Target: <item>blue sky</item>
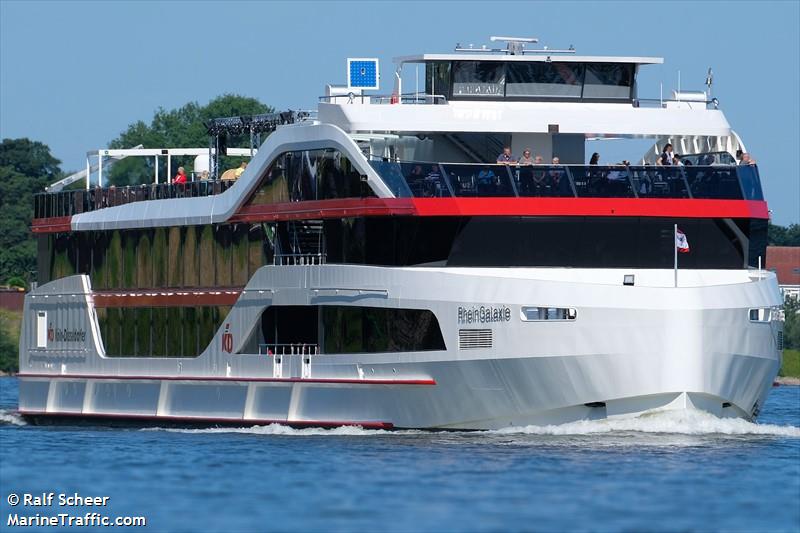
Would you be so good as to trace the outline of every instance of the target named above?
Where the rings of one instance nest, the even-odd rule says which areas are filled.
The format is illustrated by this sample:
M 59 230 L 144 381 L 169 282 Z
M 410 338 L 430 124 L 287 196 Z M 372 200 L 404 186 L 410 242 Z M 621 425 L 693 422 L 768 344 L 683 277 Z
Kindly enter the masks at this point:
M 490 35 L 535 36 L 554 49 L 574 45 L 580 54 L 662 56 L 666 64 L 644 68 L 639 78 L 640 96 L 657 98 L 662 80 L 665 94 L 676 87 L 679 70 L 683 89 L 701 89 L 709 65 L 715 72 L 714 92 L 730 122 L 758 161 L 774 221 L 781 224 L 800 223 L 800 54 L 800 1 L 777 2 L 401 2 L 98 2 L 0 1 L 0 137 L 28 137 L 48 144 L 67 170 L 82 167 L 85 151 L 103 147 L 135 120 L 149 121 L 157 107 L 170 109 L 194 100 L 203 103 L 226 91 L 255 97 L 277 108 L 312 108 L 327 83 L 344 83 L 345 57 L 381 57 L 384 89 L 390 89 L 393 56 L 424 52 L 450 52 L 456 42 L 484 44 Z M 626 153 L 618 146 L 609 146 L 607 161 L 641 157 L 641 147 Z

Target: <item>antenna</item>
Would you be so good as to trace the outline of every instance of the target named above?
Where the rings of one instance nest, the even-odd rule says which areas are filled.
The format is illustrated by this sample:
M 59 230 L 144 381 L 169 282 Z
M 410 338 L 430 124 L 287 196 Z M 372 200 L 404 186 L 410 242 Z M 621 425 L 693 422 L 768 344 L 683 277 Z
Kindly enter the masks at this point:
M 506 43 L 506 48 L 490 48 L 483 44 L 480 48 L 476 48 L 471 44 L 467 47 L 463 47 L 461 43 L 457 43 L 454 51 L 459 52 L 504 53 L 508 55 L 521 55 L 534 53 L 557 54 L 574 54 L 576 49 L 571 45 L 567 50 L 551 49 L 545 47 L 542 49 L 525 49 L 526 44 L 535 43 L 539 42 L 538 38 L 499 36 L 491 36 L 489 41 L 496 42 L 500 41 Z
M 705 82 L 705 84 L 707 87 L 707 98 L 711 99 L 713 80 L 713 72 L 711 67 L 709 67 L 708 70 Z
M 511 55 L 524 54 L 525 43 L 538 43 L 538 39 L 536 38 L 511 37 L 497 36 L 491 36 L 490 41 L 494 42 L 501 41 L 506 43 L 506 53 Z

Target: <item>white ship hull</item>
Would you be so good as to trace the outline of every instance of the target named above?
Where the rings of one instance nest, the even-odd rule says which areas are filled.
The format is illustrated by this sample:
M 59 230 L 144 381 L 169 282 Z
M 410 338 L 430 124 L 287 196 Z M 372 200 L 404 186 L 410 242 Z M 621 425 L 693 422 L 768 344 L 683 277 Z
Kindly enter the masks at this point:
M 723 270 L 679 271 L 679 287 L 674 288 L 672 270 L 407 268 L 326 265 L 299 267 L 264 267 L 254 275 L 225 322 L 232 337 L 232 353 L 223 352 L 223 327 L 198 358 L 105 357 L 87 276 L 75 276 L 48 283 L 27 296 L 20 355 L 20 412 L 31 417 L 115 418 L 158 423 L 284 424 L 327 426 L 352 424 L 380 428 L 487 429 L 533 424 L 550 424 L 618 416 L 634 416 L 654 410 L 696 408 L 721 416 L 753 418 L 764 403 L 781 363 L 781 323 L 778 319 L 752 320 L 750 309 L 770 309 L 782 303 L 773 273 Z M 238 352 L 269 305 L 323 305 L 327 304 L 429 309 L 437 316 L 447 350 L 399 353 L 291 355 L 281 357 Z M 577 309 L 575 320 L 523 321 L 520 315 L 523 305 Z M 510 309 L 506 320 L 466 323 L 462 310 L 482 307 Z M 477 348 L 459 344 L 459 329 L 491 329 L 491 346 Z M 42 342 L 37 316 L 42 311 L 63 330 L 79 333 Z M 623 275 L 634 274 L 635 286 L 623 286 Z

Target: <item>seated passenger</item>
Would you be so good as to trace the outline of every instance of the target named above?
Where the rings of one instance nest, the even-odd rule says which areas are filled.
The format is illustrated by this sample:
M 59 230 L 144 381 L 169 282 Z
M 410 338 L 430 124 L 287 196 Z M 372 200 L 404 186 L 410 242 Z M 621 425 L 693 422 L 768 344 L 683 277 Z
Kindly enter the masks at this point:
M 533 165 L 534 161 L 532 157 L 531 158 L 531 153 L 530 149 L 525 149 L 523 152 L 523 156 L 518 161 L 519 165 L 524 166 Z
M 439 171 L 438 165 L 432 165 L 428 174 L 425 178 L 425 185 L 424 196 L 431 197 L 437 197 L 441 196 L 441 175 Z
M 406 180 L 414 196 L 422 196 L 423 194 L 425 183 L 425 174 L 422 165 L 416 164 L 410 171 Z
M 746 152 L 744 152 L 743 154 L 742 152 L 741 162 L 740 160 L 739 165 L 756 165 L 756 160 L 752 159 L 750 154 Z
M 548 172 L 551 186 L 550 195 L 562 197 L 565 196 L 573 196 L 572 190 L 565 170 L 562 168 L 555 168 L 557 169 L 552 169 Z M 560 159 L 557 155 L 552 158 L 552 165 L 556 166 L 560 166 Z
M 512 152 L 510 146 L 505 146 L 502 153 L 498 156 L 497 161 L 498 164 L 513 164 L 517 163 L 517 159 L 513 157 Z

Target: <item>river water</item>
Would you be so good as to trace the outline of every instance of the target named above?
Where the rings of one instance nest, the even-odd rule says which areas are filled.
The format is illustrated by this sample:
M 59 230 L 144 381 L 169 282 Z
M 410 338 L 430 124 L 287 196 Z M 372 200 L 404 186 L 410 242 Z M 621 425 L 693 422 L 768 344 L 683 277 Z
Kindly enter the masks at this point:
M 700 412 L 662 413 L 625 421 L 597 421 L 472 433 L 399 432 L 367 431 L 356 428 L 295 430 L 274 426 L 240 429 L 182 430 L 25 425 L 13 412 L 17 402 L 17 379 L 0 377 L 0 508 L 3 531 L 23 528 L 8 528 L 9 516 L 101 513 L 106 516 L 145 516 L 148 531 L 265 531 L 269 530 L 494 531 L 520 530 L 663 531 L 800 531 L 800 387 L 774 387 L 757 424 L 739 420 L 722 420 Z M 105 507 L 9 506 L 8 495 L 50 493 L 110 497 Z

